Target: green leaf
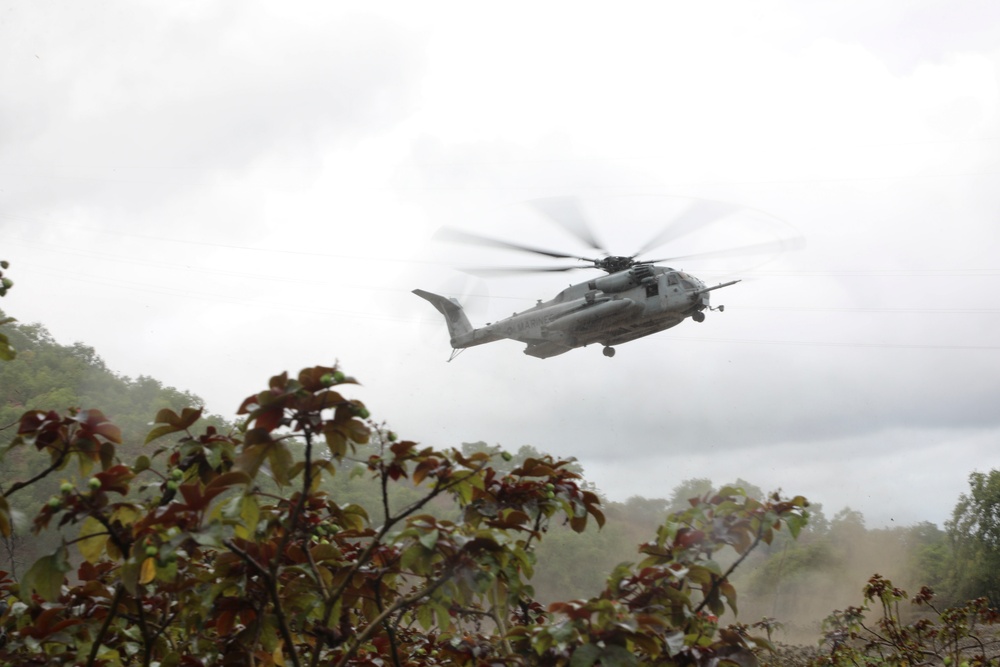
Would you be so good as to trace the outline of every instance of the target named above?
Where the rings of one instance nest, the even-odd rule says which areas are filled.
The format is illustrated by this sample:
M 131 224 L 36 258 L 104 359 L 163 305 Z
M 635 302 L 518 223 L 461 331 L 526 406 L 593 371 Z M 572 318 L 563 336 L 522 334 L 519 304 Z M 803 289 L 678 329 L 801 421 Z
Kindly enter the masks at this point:
M 9 344 L 9 340 L 5 334 L 0 333 L 0 360 L 9 361 L 13 360 L 16 356 L 16 350 Z
M 168 434 L 177 432 L 181 430 L 171 425 L 168 424 L 162 425 L 156 427 L 150 431 L 145 439 L 144 444 L 148 444 L 153 441 Z
M 722 596 L 724 596 L 735 616 L 738 615 L 737 602 L 737 592 L 734 586 L 728 580 L 723 580 L 719 585 L 719 590 Z
M 81 538 L 77 543 L 77 547 L 83 557 L 90 563 L 96 563 L 100 558 L 105 549 L 108 538 L 108 532 L 102 523 L 92 516 L 89 516 L 83 521 L 80 532 Z
M 441 630 L 446 632 L 450 628 L 452 621 L 449 611 L 449 605 L 435 604 L 434 607 L 436 614 L 438 626 Z
M 424 556 L 420 549 L 414 547 L 403 551 L 400 558 L 399 567 L 404 572 L 412 572 L 416 574 L 421 574 L 426 570 Z M 426 605 L 421 605 L 422 608 Z
M 437 543 L 439 536 L 439 532 L 436 528 L 432 530 L 422 534 L 419 539 L 420 543 L 428 550 L 433 550 Z
M 60 595 L 65 573 L 69 572 L 71 568 L 65 546 L 60 546 L 54 553 L 39 559 L 35 562 L 21 580 L 21 586 L 23 590 L 29 591 L 33 590 L 46 601 L 56 600 Z
M 767 639 L 762 637 L 752 636 L 745 637 L 758 647 L 766 649 L 773 653 L 775 653 L 777 649 L 771 641 Z
M 597 645 L 588 643 L 578 647 L 573 653 L 568 667 L 591 667 L 601 655 L 601 649 Z
M 431 604 L 427 603 L 418 605 L 416 612 L 416 619 L 419 625 L 426 631 L 430 630 L 434 625 L 434 610 Z
M 255 478 L 267 455 L 267 447 L 264 445 L 255 445 L 253 446 L 245 446 L 240 454 L 236 463 L 236 467 L 244 472 L 252 478 Z
M 802 528 L 806 526 L 808 522 L 808 515 L 792 515 L 786 518 L 786 523 L 793 538 L 797 538 Z
M 282 442 L 276 442 L 269 447 L 268 458 L 271 470 L 275 480 L 279 485 L 286 486 L 290 483 L 289 472 L 293 464 L 293 457 L 291 452 L 287 446 Z
M 242 539 L 252 540 L 256 531 L 256 527 L 259 521 L 260 511 L 255 495 L 246 495 L 240 498 L 240 512 L 239 517 L 242 522 L 235 526 L 235 532 L 236 536 Z
M 333 422 L 327 422 L 324 426 L 323 432 L 328 447 L 332 456 L 338 460 L 342 459 L 347 453 L 348 449 L 347 438 L 341 429 L 340 426 Z
M 622 646 L 614 645 L 605 647 L 601 652 L 600 659 L 602 667 L 635 667 L 638 663 L 638 659 L 632 653 Z

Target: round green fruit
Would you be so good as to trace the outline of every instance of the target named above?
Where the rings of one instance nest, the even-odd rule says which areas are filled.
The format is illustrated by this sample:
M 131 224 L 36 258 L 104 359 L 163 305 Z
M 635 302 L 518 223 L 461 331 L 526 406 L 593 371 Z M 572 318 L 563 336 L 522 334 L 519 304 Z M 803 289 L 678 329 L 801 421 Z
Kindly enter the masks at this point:
M 8 278 L 4 277 L 0 281 L 5 289 L 10 289 L 13 285 L 14 284 L 12 280 Z
M 178 482 L 174 480 L 171 480 L 166 483 L 167 490 L 172 491 L 177 491 L 179 487 L 179 486 Z
M 60 498 L 56 497 L 51 497 L 46 505 L 53 510 L 57 510 L 61 508 L 62 502 Z
M 74 485 L 68 482 L 64 482 L 60 487 L 60 491 L 64 494 L 68 494 L 74 491 L 75 488 Z
M 145 553 L 147 557 L 154 557 L 158 555 L 159 550 L 155 545 L 150 545 L 145 548 Z
M 171 479 L 178 481 L 182 479 L 184 475 L 184 473 L 180 468 L 176 468 L 171 471 Z
M 91 477 L 88 481 L 88 485 L 91 490 L 98 490 L 102 487 L 102 483 L 99 479 L 95 477 Z
M 370 415 L 370 412 L 365 407 L 361 406 L 360 407 L 356 407 L 354 411 L 355 415 L 363 419 L 367 419 Z
M 320 379 L 321 384 L 325 387 L 331 386 L 334 382 L 334 378 L 331 373 L 327 373 L 322 375 Z
M 343 382 L 346 378 L 345 374 L 339 370 L 333 372 L 332 377 L 335 382 L 339 383 Z
M 513 456 L 510 452 L 504 451 L 501 454 L 502 459 L 505 461 L 511 461 L 513 457 Z

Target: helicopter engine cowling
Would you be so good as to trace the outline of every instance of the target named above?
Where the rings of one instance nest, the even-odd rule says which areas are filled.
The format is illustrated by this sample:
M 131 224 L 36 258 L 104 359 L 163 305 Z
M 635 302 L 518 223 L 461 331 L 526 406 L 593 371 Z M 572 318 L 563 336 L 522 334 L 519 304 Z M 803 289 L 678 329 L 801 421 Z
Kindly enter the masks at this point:
M 651 265 L 638 264 L 628 270 L 601 277 L 591 281 L 588 284 L 588 288 L 592 290 L 598 290 L 607 293 L 614 293 L 623 291 L 640 285 L 644 279 L 654 276 Z

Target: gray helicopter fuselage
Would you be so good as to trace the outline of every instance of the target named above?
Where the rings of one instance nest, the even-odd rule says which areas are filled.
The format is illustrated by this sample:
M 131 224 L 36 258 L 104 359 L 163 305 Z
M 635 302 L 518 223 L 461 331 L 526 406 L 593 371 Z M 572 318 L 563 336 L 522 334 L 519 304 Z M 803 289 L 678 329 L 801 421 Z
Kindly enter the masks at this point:
M 452 347 L 462 348 L 505 339 L 513 339 L 526 344 L 525 354 L 542 358 L 558 355 L 575 348 L 595 343 L 609 346 L 626 342 L 676 326 L 686 318 L 709 307 L 709 289 L 697 278 L 673 269 L 645 264 L 637 264 L 631 268 L 568 287 L 549 301 L 540 301 L 536 306 L 494 323 L 452 336 Z

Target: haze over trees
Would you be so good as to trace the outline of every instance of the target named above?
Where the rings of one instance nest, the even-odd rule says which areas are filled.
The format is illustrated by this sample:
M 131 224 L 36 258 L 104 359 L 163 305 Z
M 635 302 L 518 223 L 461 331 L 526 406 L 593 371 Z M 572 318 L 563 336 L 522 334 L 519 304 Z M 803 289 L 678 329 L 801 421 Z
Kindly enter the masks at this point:
M 822 507 L 764 491 L 744 479 L 716 486 L 708 477 L 686 480 L 661 499 L 634 497 L 619 503 L 601 497 L 575 460 L 558 460 L 527 445 L 514 453 L 482 442 L 442 449 L 397 435 L 348 393 L 355 381 L 339 367 L 318 366 L 275 376 L 244 400 L 237 425 L 202 415 L 197 397 L 143 377 L 134 380 L 113 374 L 89 346 L 57 344 L 41 325 L 16 325 L 0 316 L 11 359 L 0 364 L 0 424 L 3 441 L 0 535 L 5 539 L 0 561 L 0 659 L 5 664 L 160 665 L 566 665 L 577 667 L 653 664 L 753 666 L 782 638 L 827 639 L 817 665 L 914 663 L 926 658 L 960 661 L 978 651 L 976 624 L 994 622 L 1000 525 L 1000 472 L 975 473 L 944 531 L 930 523 L 898 528 L 868 528 L 861 513 L 846 507 L 827 519 Z M 923 616 L 899 611 L 910 587 Z M 882 617 L 870 622 L 856 605 L 862 596 Z
M 59 345 L 43 325 L 7 323 L 3 329 L 7 343 L 16 353 L 5 363 L 0 363 L 0 440 L 5 446 L 13 439 L 20 416 L 29 408 L 41 411 L 62 411 L 69 407 L 100 407 L 105 416 L 122 431 L 122 456 L 136 457 L 143 451 L 141 445 L 152 419 L 161 408 L 180 410 L 184 407 L 202 405 L 201 399 L 190 393 L 164 386 L 153 378 L 142 376 L 134 379 L 118 375 L 108 368 L 94 349 L 81 343 Z M 52 546 L 56 535 L 27 539 L 28 530 L 20 530 L 6 538 L 0 551 L 0 566 L 15 573 L 25 561 L 44 552 Z M 12 498 L 12 510 L 25 517 L 31 517 L 57 489 L 62 480 L 75 478 L 71 470 L 64 469 L 37 482 Z M 12 481 L 29 478 L 46 467 L 25 450 L 16 448 L 4 453 L 0 491 Z M 221 427 L 226 423 L 220 417 L 209 417 L 209 422 Z M 0 321 L 7 319 L 0 310 Z

